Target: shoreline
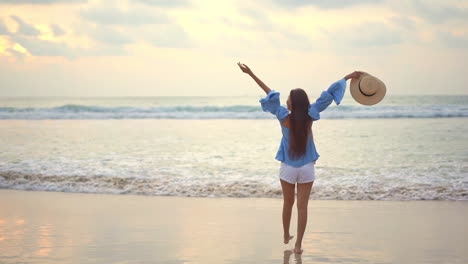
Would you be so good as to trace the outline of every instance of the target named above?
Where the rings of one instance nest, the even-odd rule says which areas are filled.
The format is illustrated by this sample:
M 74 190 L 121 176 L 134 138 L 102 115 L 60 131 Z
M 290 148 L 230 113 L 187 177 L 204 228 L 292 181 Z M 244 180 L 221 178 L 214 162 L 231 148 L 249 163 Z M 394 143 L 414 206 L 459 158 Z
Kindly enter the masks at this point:
M 12 188 L 4 188 L 0 187 L 0 191 L 12 191 L 27 192 L 50 193 L 77 194 L 92 195 L 103 195 L 118 196 L 141 197 L 171 197 L 176 198 L 199 199 L 263 199 L 282 200 L 282 196 L 261 197 L 253 196 L 192 196 L 170 195 L 152 195 L 132 193 L 117 193 L 95 192 L 69 192 L 65 191 L 45 190 L 16 189 Z M 432 200 L 428 199 L 416 199 L 412 200 L 408 199 L 396 200 L 362 199 L 347 199 L 349 200 L 341 199 L 313 199 L 312 194 L 309 201 L 333 201 L 337 202 L 341 201 L 358 202 L 362 201 L 369 202 L 453 202 L 468 203 L 468 200 L 461 200 L 449 199 L 445 200 L 441 199 L 436 199 Z

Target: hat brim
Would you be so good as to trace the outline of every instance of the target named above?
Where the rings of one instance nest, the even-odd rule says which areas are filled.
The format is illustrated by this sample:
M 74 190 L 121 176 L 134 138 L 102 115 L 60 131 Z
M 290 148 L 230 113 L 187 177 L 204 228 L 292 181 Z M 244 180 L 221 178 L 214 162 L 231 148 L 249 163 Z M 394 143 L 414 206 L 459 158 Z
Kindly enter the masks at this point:
M 371 96 L 367 96 L 361 93 L 359 89 L 359 83 L 361 79 L 362 78 L 366 75 L 370 75 L 366 73 L 362 74 L 361 74 L 359 78 L 354 78 L 351 80 L 350 87 L 350 92 L 353 98 L 359 103 L 365 105 L 373 105 L 379 103 L 384 97 L 386 93 L 386 89 L 385 84 L 379 89 L 377 90 L 375 94 Z M 372 77 L 376 78 L 375 76 Z

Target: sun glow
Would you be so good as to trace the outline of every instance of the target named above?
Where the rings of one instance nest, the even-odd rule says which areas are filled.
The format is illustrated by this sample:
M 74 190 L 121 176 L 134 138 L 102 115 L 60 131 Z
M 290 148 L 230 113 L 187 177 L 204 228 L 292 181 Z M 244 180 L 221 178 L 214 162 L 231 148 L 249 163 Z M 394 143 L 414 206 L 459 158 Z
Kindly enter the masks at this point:
M 1 37 L 0 35 L 0 54 L 3 55 L 7 55 L 7 52 L 6 52 L 9 47 L 10 47 L 9 42 L 6 37 Z

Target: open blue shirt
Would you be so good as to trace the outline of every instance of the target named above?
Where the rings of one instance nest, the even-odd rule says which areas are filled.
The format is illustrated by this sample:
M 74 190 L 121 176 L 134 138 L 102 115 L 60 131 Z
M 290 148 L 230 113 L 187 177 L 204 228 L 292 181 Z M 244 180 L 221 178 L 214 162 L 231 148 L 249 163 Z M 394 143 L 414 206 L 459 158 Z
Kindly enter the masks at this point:
M 261 106 L 263 111 L 272 113 L 276 116 L 280 123 L 282 131 L 282 137 L 279 149 L 276 155 L 276 159 L 294 167 L 300 167 L 308 163 L 316 161 L 319 157 L 312 137 L 309 138 L 306 148 L 306 153 L 301 159 L 293 159 L 289 157 L 289 129 L 283 125 L 283 122 L 289 114 L 289 111 L 284 107 L 280 105 L 280 101 L 279 99 L 280 93 L 273 90 L 271 90 L 265 98 L 260 99 Z M 322 92 L 321 96 L 315 102 L 310 105 L 308 113 L 312 120 L 316 121 L 320 119 L 320 113 L 330 105 L 333 100 L 338 105 L 339 105 L 344 95 L 346 86 L 346 81 L 344 78 L 332 84 L 327 90 Z

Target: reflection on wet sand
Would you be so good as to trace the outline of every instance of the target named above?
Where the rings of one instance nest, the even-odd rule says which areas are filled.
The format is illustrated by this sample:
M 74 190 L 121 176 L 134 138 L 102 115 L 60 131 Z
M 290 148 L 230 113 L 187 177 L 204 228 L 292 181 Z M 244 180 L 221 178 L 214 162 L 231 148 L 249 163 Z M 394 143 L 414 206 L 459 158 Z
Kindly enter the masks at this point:
M 39 226 L 39 238 L 37 247 L 38 247 L 34 254 L 39 256 L 42 257 L 47 257 L 51 253 L 52 245 L 50 238 L 51 234 L 51 226 L 49 225 Z
M 12 219 L 4 218 L 0 219 L 0 261 L 2 256 L 21 256 L 22 252 L 21 253 L 20 241 L 24 240 L 25 234 L 26 223 L 25 219 L 21 218 L 13 217 Z
M 197 263 L 282 263 L 346 263 L 467 263 L 466 239 L 468 230 L 465 220 L 468 216 L 467 203 L 439 202 L 382 202 L 314 201 L 311 205 L 310 221 L 302 244 L 304 251 L 300 256 L 291 251 L 292 244 L 283 245 L 281 222 L 281 200 L 267 199 L 255 199 L 155 197 L 111 195 L 47 193 L 0 190 L 0 263 Z
M 292 263 L 302 264 L 302 254 L 296 254 L 291 250 L 286 250 L 284 251 L 283 264 L 290 264 L 290 261 L 291 255 L 295 254 L 294 255 L 294 262 Z
M 3 219 L 0 219 L 0 241 L 2 241 L 6 239 L 4 230 L 4 226 L 6 223 L 7 222 Z

